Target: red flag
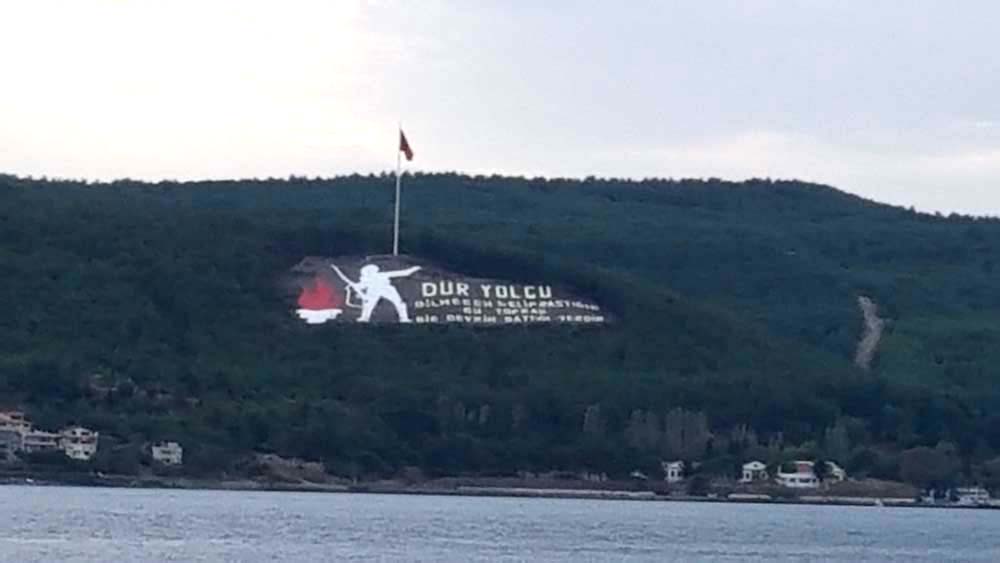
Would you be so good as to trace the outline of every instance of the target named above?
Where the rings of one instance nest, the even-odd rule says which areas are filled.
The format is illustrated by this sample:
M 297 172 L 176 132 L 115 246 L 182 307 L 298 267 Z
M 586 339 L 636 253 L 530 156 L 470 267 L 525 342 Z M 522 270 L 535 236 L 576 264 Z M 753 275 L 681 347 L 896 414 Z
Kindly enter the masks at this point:
M 412 161 L 413 157 L 413 152 L 402 130 L 400 129 L 399 151 L 403 153 L 407 161 Z

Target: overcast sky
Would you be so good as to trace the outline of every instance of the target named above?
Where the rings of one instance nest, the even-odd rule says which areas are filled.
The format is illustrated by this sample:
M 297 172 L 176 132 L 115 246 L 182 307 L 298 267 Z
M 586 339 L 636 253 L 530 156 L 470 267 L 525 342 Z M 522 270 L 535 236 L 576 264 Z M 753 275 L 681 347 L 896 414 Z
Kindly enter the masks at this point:
M 446 1 L 0 0 L 0 171 L 25 175 L 104 179 L 120 178 L 171 179 L 332 175 L 394 168 L 397 122 L 401 120 L 416 154 L 413 169 L 552 176 L 796 178 L 825 183 L 874 199 L 923 209 L 1000 215 L 1000 1 L 774 1 Z

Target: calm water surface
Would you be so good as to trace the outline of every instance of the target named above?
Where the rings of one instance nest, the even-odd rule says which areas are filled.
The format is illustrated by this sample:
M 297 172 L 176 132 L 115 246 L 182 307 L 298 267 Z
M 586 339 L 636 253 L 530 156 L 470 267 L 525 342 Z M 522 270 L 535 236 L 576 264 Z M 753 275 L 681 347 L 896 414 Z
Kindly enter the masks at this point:
M 103 489 L 93 488 L 0 486 L 0 561 L 22 562 L 241 561 L 562 561 L 1000 561 L 1000 511 L 746 505 L 695 503 L 295 493 Z

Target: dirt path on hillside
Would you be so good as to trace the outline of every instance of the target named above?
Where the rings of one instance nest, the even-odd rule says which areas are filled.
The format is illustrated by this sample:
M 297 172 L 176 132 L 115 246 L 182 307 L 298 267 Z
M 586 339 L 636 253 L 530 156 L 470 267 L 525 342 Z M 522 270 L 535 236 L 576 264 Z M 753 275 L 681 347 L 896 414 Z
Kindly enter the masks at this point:
M 878 316 L 878 307 L 871 298 L 864 296 L 858 296 L 858 303 L 863 315 L 864 329 L 856 351 L 855 364 L 862 369 L 869 370 L 875 355 L 885 326 L 885 320 Z

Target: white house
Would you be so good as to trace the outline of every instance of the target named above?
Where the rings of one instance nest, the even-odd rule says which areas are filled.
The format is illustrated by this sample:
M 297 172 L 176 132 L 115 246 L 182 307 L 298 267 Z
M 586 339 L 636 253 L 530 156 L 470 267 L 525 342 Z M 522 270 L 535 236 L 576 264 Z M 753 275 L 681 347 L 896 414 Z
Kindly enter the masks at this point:
M 0 430 L 7 430 L 16 432 L 22 435 L 31 430 L 32 425 L 23 412 L 19 411 L 0 411 Z
M 648 480 L 648 476 L 643 472 L 637 469 L 630 472 L 630 478 L 637 480 Z
M 684 473 L 685 465 L 683 461 L 672 461 L 668 462 L 661 462 L 661 467 L 665 476 L 664 479 L 669 483 L 676 483 L 682 481 L 684 478 Z
M 742 465 L 742 476 L 740 480 L 741 483 L 750 483 L 756 481 L 766 481 L 769 477 L 766 466 L 763 462 L 755 460 Z
M 607 474 L 603 472 L 599 473 L 595 472 L 583 472 L 578 475 L 578 478 L 584 481 L 593 482 L 605 482 L 609 480 Z
M 790 465 L 794 468 L 793 472 L 783 472 L 784 466 L 780 467 L 775 479 L 781 485 L 790 488 L 817 488 L 819 485 L 819 481 L 815 474 L 813 461 L 794 461 L 784 465 Z
M 780 467 L 775 479 L 780 485 L 791 488 L 817 488 L 820 482 L 815 473 L 814 468 L 814 462 L 810 461 L 794 461 L 789 463 L 795 468 L 794 472 L 783 472 Z M 827 470 L 827 480 L 840 482 L 846 480 L 846 472 L 838 465 L 831 461 L 825 462 Z
M 846 480 L 847 476 L 846 471 L 833 461 L 826 461 L 827 471 L 827 480 L 841 482 Z
M 161 442 L 154 444 L 151 448 L 151 453 L 154 460 L 167 465 L 181 465 L 183 462 L 183 449 L 181 445 L 176 442 Z
M 67 457 L 81 461 L 85 461 L 89 460 L 96 454 L 98 447 L 98 441 L 99 433 L 83 427 L 77 426 L 65 428 L 60 434 L 60 439 L 59 444 Z
M 954 490 L 957 504 L 965 506 L 986 506 L 990 504 L 991 498 L 989 492 L 984 488 L 976 486 L 977 487 L 959 487 Z
M 22 434 L 22 448 L 25 452 L 30 453 L 43 451 L 60 450 L 60 444 L 61 434 L 34 429 L 32 429 Z
M 2 411 L 0 415 L 0 431 L 4 432 L 7 437 L 5 441 L 7 450 L 21 451 L 28 453 L 48 451 L 63 451 L 67 457 L 77 460 L 86 461 L 92 458 L 97 450 L 98 433 L 79 426 L 69 427 L 59 432 L 49 432 L 35 428 L 25 414 L 19 411 Z M 11 439 L 11 433 L 18 435 L 18 440 Z

